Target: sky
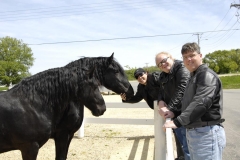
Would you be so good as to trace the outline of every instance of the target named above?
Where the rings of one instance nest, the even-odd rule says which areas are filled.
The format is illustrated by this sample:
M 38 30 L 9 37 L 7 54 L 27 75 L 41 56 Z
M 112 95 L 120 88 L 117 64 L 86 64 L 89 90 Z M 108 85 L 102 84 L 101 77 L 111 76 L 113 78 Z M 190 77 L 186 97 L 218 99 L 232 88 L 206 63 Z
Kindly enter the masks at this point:
M 190 42 L 195 42 L 199 43 L 203 56 L 218 50 L 227 50 L 240 48 L 240 10 L 232 4 L 240 4 L 240 0 L 176 0 L 172 1 L 166 0 L 92 0 L 85 1 L 77 0 L 0 0 L 0 39 L 7 36 L 21 40 L 29 46 L 32 50 L 34 59 L 34 64 L 29 70 L 32 75 L 42 71 L 53 68 L 62 67 L 69 63 L 82 57 L 108 57 L 114 52 L 115 59 L 127 70 L 126 66 L 133 68 L 155 66 L 155 55 L 160 52 L 165 51 L 173 55 L 174 58 L 181 59 L 181 48 L 183 44 Z

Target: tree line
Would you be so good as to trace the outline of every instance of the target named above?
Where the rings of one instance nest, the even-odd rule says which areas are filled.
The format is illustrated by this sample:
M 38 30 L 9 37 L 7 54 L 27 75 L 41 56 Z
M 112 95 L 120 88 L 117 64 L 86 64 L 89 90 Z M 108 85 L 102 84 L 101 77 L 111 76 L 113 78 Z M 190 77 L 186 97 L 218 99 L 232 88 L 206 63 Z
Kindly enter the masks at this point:
M 15 84 L 22 80 L 22 79 L 31 75 L 29 70 L 33 65 L 34 60 L 33 53 L 30 47 L 25 43 L 21 40 L 7 36 L 0 39 L 0 84 L 9 86 L 11 83 Z M 236 73 L 240 71 L 240 49 L 232 49 L 230 50 L 218 50 L 208 54 L 203 58 L 203 62 L 205 63 L 213 70 L 218 74 Z M 135 80 L 134 75 L 134 71 L 138 68 L 132 68 L 129 66 L 125 66 L 126 69 L 125 72 L 129 80 Z M 147 67 L 143 67 L 147 72 L 151 73 L 155 71 L 159 71 L 158 67 L 154 66 Z
M 31 75 L 29 72 L 30 67 L 33 66 L 33 62 L 34 60 L 32 51 L 30 47 L 21 40 L 17 40 L 16 38 L 12 38 L 7 36 L 8 37 L 0 38 L 0 84 L 9 86 L 11 83 L 15 84 L 22 80 L 22 79 Z

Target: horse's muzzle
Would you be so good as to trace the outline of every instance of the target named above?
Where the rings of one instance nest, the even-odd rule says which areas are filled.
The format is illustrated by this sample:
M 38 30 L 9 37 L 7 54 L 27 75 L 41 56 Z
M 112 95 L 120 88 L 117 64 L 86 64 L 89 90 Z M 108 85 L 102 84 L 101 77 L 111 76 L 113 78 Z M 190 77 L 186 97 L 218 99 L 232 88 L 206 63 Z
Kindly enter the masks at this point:
M 106 110 L 106 108 L 105 103 L 104 105 L 98 106 L 96 110 L 92 111 L 92 115 L 96 116 L 97 117 L 103 115 Z
M 130 85 L 128 88 L 127 92 L 126 93 L 126 97 L 130 98 L 130 97 L 134 96 L 134 91 L 132 86 Z

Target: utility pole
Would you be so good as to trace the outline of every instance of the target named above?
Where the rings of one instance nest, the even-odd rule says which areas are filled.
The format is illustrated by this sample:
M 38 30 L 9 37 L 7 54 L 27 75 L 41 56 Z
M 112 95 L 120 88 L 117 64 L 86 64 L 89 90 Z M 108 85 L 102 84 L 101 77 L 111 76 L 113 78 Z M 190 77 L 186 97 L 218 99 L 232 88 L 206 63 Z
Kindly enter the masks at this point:
M 236 7 L 239 11 L 240 7 L 240 4 L 231 4 L 230 7 L 231 8 L 232 7 Z M 239 19 L 240 21 L 239 17 L 239 13 L 237 11 L 236 17 L 237 15 L 237 20 L 240 24 L 240 22 Z
M 148 63 L 144 63 L 146 64 L 146 68 L 148 68 Z
M 233 7 L 235 7 L 239 9 L 240 9 L 240 4 L 232 4 L 231 3 L 230 8 Z
M 203 34 L 201 33 L 196 33 L 192 35 L 197 35 L 198 39 L 198 44 L 200 47 L 200 39 L 201 37 L 199 36 Z

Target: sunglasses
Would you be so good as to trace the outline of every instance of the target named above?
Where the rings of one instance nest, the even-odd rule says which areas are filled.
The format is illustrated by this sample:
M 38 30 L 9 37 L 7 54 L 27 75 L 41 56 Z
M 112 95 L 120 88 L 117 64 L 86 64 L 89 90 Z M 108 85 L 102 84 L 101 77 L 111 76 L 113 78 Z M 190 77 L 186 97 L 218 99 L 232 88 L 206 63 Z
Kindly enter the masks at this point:
M 167 58 L 162 59 L 162 61 L 158 63 L 158 65 L 156 66 L 160 67 L 164 64 L 162 63 L 166 63 L 169 57 L 165 57 Z
M 144 74 L 144 72 L 140 73 L 136 75 L 135 76 L 136 79 L 138 79 L 139 75 L 141 78 Z

